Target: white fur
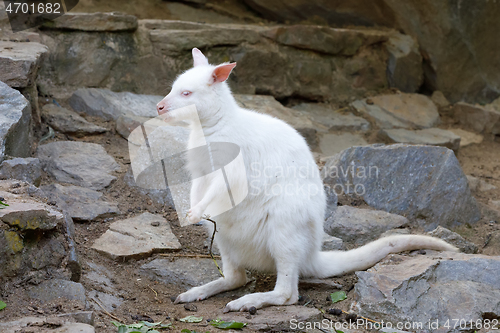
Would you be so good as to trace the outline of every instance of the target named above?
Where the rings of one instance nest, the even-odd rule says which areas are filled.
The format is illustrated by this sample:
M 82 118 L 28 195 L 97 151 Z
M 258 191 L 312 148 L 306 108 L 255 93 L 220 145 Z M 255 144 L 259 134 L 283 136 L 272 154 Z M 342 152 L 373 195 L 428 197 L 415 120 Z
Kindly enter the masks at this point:
M 176 113 L 175 109 L 195 103 L 203 129 L 204 139 L 208 142 L 229 142 L 237 144 L 242 150 L 246 174 L 235 170 L 227 174 L 234 182 L 243 181 L 248 182 L 249 196 L 234 208 L 213 218 L 217 223 L 216 243 L 220 250 L 225 278 L 221 278 L 205 285 L 193 288 L 177 297 L 175 303 L 202 300 L 215 294 L 242 286 L 246 283 L 245 268 L 278 273 L 274 291 L 246 295 L 226 305 L 225 311 L 245 311 L 254 306 L 258 308 L 270 305 L 294 304 L 298 298 L 298 276 L 328 277 L 368 268 L 390 253 L 419 248 L 456 251 L 454 247 L 441 240 L 426 236 L 394 236 L 383 238 L 357 249 L 345 252 L 338 251 L 321 252 L 321 247 L 326 199 L 322 183 L 312 155 L 303 137 L 283 121 L 239 107 L 225 82 L 214 82 L 213 73 L 216 67 L 203 60 L 201 52 L 195 49 L 193 53 L 195 61 L 195 67 L 182 74 L 175 82 L 171 91 L 160 104 L 168 110 L 165 116 L 170 121 L 184 120 L 190 122 L 191 115 Z M 189 217 L 191 222 L 198 222 L 210 204 L 215 204 L 225 187 L 205 182 L 194 181 L 191 191 L 191 209 Z M 193 130 L 190 135 L 188 148 L 197 147 L 203 140 L 198 131 Z M 190 160 L 188 165 L 192 172 L 203 166 Z M 191 92 L 190 96 L 182 96 L 183 91 Z M 207 227 L 211 233 L 213 225 L 208 222 Z

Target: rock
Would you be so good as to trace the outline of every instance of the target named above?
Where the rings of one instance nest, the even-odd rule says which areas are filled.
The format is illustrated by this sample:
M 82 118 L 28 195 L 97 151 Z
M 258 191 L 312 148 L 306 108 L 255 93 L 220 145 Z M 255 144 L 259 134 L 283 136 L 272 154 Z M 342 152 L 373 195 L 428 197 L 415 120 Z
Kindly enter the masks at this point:
M 458 128 L 454 128 L 448 130 L 461 138 L 460 143 L 460 148 L 461 148 L 474 144 L 478 144 L 482 143 L 484 137 L 482 135 L 469 132 Z
M 382 233 L 389 230 L 402 227 L 407 226 L 409 222 L 405 217 L 381 211 L 363 209 L 347 206 L 341 206 L 337 208 L 336 213 L 326 220 L 324 226 L 325 232 L 333 236 L 340 237 L 343 241 L 357 245 L 362 245 L 371 241 L 379 238 Z
M 282 26 L 269 29 L 261 33 L 265 36 L 281 44 L 301 49 L 305 49 L 333 55 L 352 56 L 356 54 L 361 47 L 384 42 L 388 40 L 387 33 L 382 31 L 346 29 L 339 29 L 309 25 L 295 25 L 293 26 Z
M 179 258 L 174 261 L 167 259 L 155 259 L 148 263 L 140 267 L 140 274 L 146 276 L 151 279 L 166 284 L 174 284 L 186 289 L 208 283 L 220 277 L 220 275 L 212 259 L 201 259 Z M 221 264 L 219 261 L 219 267 Z
M 392 235 L 407 235 L 411 234 L 410 230 L 408 228 L 404 228 L 402 229 L 395 229 L 389 230 L 381 234 L 379 238 L 386 237 Z
M 41 179 L 41 164 L 38 158 L 15 158 L 10 160 L 6 160 L 0 164 L 0 179 L 13 179 L 22 180 L 30 183 L 36 185 L 34 186 L 39 186 Z
M 151 119 L 152 118 L 146 117 L 136 116 L 126 114 L 128 115 L 121 115 L 116 121 L 116 130 L 123 138 L 128 139 L 132 131 L 138 127 L 142 124 Z
M 91 31 L 133 31 L 138 28 L 137 17 L 131 15 L 127 15 L 115 12 L 113 13 L 77 13 L 69 12 L 53 20 L 46 20 L 41 27 L 52 29 Z
M 235 94 L 234 96 L 239 105 L 244 108 L 252 110 L 275 117 L 284 121 L 296 129 L 309 128 L 315 128 L 309 118 L 292 109 L 285 107 L 272 96 L 258 95 L 247 95 Z
M 24 202 L 14 199 L 13 200 L 7 199 L 5 202 L 10 205 L 0 210 L 0 220 L 12 227 L 15 227 L 23 231 L 32 230 L 39 230 L 46 231 L 54 229 L 58 224 L 62 224 L 63 216 L 61 213 L 50 208 L 47 205 L 33 201 Z
M 420 145 L 432 145 L 445 147 L 457 151 L 460 147 L 461 137 L 450 131 L 437 128 L 430 128 L 419 130 L 395 129 L 383 129 L 379 131 L 379 136 L 382 140 L 386 140 L 392 143 L 404 143 Z
M 124 302 L 123 298 L 114 296 L 114 295 L 94 290 L 93 290 L 88 293 L 88 297 L 92 299 L 97 299 L 104 307 L 108 312 L 113 312 L 117 308 Z M 97 305 L 94 303 L 91 305 L 94 310 L 99 311 L 102 309 Z
M 89 189 L 77 186 L 65 186 L 58 184 L 53 184 L 42 186 L 41 189 L 49 201 L 54 201 L 59 208 L 65 211 L 74 219 L 78 221 L 90 221 L 103 216 L 120 213 L 117 203 L 113 203 L 102 200 L 102 193 Z
M 495 189 L 496 189 L 496 186 L 490 184 L 481 179 L 468 175 L 466 176 L 468 181 L 470 190 L 473 192 L 479 191 L 483 192 L 488 191 Z
M 163 252 L 174 250 L 179 250 L 181 246 L 175 235 L 172 232 L 169 223 L 162 216 L 151 214 L 146 212 L 138 216 L 131 218 L 114 222 L 110 226 L 108 231 L 94 242 L 92 248 L 108 256 L 113 259 L 122 260 L 133 258 L 142 258 L 150 256 L 152 253 Z M 159 221 L 160 225 L 156 227 L 150 224 L 154 221 Z
M 460 102 L 453 105 L 453 116 L 456 121 L 465 128 L 473 131 L 477 133 L 486 134 L 492 133 L 493 134 L 500 134 L 500 111 L 498 111 L 475 105 Z
M 51 104 L 46 104 L 42 109 L 42 117 L 46 123 L 47 123 L 57 131 L 62 133 L 74 135 L 80 137 L 87 135 L 98 134 L 106 132 L 107 129 L 89 122 L 74 112 L 64 108 Z
M 259 0 L 244 0 L 250 7 L 268 19 L 275 21 L 296 23 L 305 21 L 340 27 L 358 25 L 388 27 L 396 29 L 407 35 L 416 37 L 424 60 L 426 81 L 424 85 L 433 90 L 441 90 L 453 103 L 464 97 L 470 100 L 487 102 L 498 96 L 499 78 L 495 76 L 500 64 L 498 59 L 490 60 L 492 55 L 497 51 L 498 43 L 496 32 L 500 30 L 500 24 L 497 19 L 500 14 L 500 10 L 495 3 L 485 2 L 478 6 L 471 3 L 457 7 L 455 3 L 443 2 L 429 4 L 419 1 L 376 0 L 369 3 L 360 0 L 350 1 L 297 0 L 289 1 L 275 0 L 271 1 Z
M 66 319 L 71 319 L 79 323 L 87 324 L 93 326 L 95 320 L 95 316 L 93 311 L 77 311 L 79 312 L 67 313 L 59 315 L 58 316 L 59 318 Z
M 348 148 L 355 146 L 364 146 L 369 144 L 362 135 L 356 134 L 346 133 L 336 134 L 328 133 L 320 136 L 319 143 L 319 148 L 322 154 L 326 156 L 331 156 L 336 154 Z
M 0 99 L 2 102 L 0 105 L 0 161 L 3 161 L 5 155 L 20 157 L 28 157 L 30 152 L 31 126 L 31 110 L 29 102 L 18 91 L 11 88 L 2 82 L 0 82 Z
M 33 85 L 44 54 L 48 51 L 47 46 L 37 43 L 21 43 L 6 41 L 0 41 L 0 81 L 1 81 L 12 87 L 21 88 L 27 87 Z
M 292 109 L 304 112 L 315 124 L 318 129 L 324 128 L 327 131 L 366 131 L 370 129 L 370 125 L 369 122 L 362 118 L 356 116 L 349 112 L 345 113 L 338 112 L 327 105 L 312 103 L 302 103 L 292 108 Z
M 305 329 L 310 325 L 312 326 L 314 322 L 319 323 L 323 317 L 320 310 L 314 308 L 295 305 L 291 305 L 289 306 L 276 306 L 260 309 L 258 311 L 257 315 L 248 318 L 246 313 L 231 312 L 220 316 L 221 319 L 225 321 L 234 321 L 247 323 L 247 328 L 254 331 L 273 331 L 277 332 L 282 331 L 300 329 L 301 331 Z
M 415 220 L 427 230 L 432 230 L 439 225 L 450 228 L 465 223 L 473 223 L 479 220 L 480 214 L 476 201 L 471 195 L 467 180 L 453 152 L 445 147 L 417 146 L 412 146 L 401 144 L 386 146 L 379 146 L 355 147 L 347 149 L 340 154 L 329 159 L 321 172 L 325 185 L 331 190 L 340 191 L 347 195 L 361 198 L 369 205 L 377 209 L 404 216 L 411 220 Z
M 124 181 L 128 186 L 137 190 L 141 195 L 146 196 L 153 201 L 160 204 L 167 206 L 174 207 L 175 204 L 169 189 L 149 189 L 142 186 L 138 186 L 135 180 L 133 175 L 132 168 L 129 168 L 127 172 L 124 176 Z
M 387 71 L 389 86 L 397 88 L 402 92 L 411 93 L 417 92 L 422 85 L 424 77 L 422 67 L 422 57 L 420 53 L 418 44 L 415 39 L 411 36 L 398 33 L 392 33 L 386 45 L 389 55 L 387 67 Z
M 122 115 L 132 115 L 144 117 L 157 117 L 156 104 L 164 97 L 158 96 L 133 94 L 129 92 L 113 92 L 107 89 L 85 88 L 81 88 L 74 92 L 69 101 L 70 105 L 75 111 L 92 116 L 102 117 L 107 120 L 116 120 Z
M 95 329 L 92 325 L 84 323 L 64 322 L 60 323 L 61 325 L 55 328 L 49 328 L 45 329 L 43 328 L 46 324 L 49 327 L 58 326 L 53 324 L 55 318 L 25 317 L 14 321 L 0 323 L 0 327 L 3 331 L 8 332 L 26 332 L 49 333 L 95 333 Z M 32 327 L 37 331 L 31 331 Z
M 460 249 L 463 252 L 472 254 L 477 253 L 478 247 L 473 243 L 466 240 L 458 234 L 440 226 L 437 227 L 437 228 L 427 234 L 435 237 L 440 238 L 453 245 Z
M 397 128 L 426 128 L 433 127 L 439 123 L 439 114 L 435 105 L 429 98 L 423 95 L 415 94 L 396 94 L 392 95 L 383 95 L 372 97 L 370 99 L 354 101 L 351 105 L 359 112 L 365 114 L 373 118 L 378 126 L 384 129 Z
M 332 236 L 326 233 L 323 234 L 322 247 L 321 251 L 327 251 L 344 250 L 345 248 L 344 244 L 342 239 Z
M 492 102 L 484 106 L 488 109 L 493 110 L 500 111 L 500 98 L 497 98 Z
M 85 290 L 82 284 L 70 281 L 57 279 L 47 280 L 36 286 L 30 287 L 27 291 L 29 297 L 43 302 L 49 302 L 59 298 L 64 298 L 68 300 L 73 300 L 78 302 L 84 307 L 86 303 L 86 299 Z
M 482 250 L 482 253 L 486 255 L 495 256 L 500 256 L 500 231 L 495 231 L 487 236 L 487 242 L 485 246 Z
M 152 43 L 158 45 L 163 52 L 168 55 L 176 55 L 183 51 L 190 51 L 192 48 L 197 47 L 202 49 L 207 47 L 222 46 L 234 46 L 246 42 L 253 44 L 257 42 L 260 37 L 258 31 L 259 27 L 242 26 L 232 25 L 206 25 L 204 29 L 188 30 L 152 30 L 149 32 Z
M 451 105 L 450 103 L 441 91 L 440 91 L 437 90 L 432 93 L 431 99 L 436 106 L 440 109 L 449 107 Z
M 119 169 L 119 166 L 113 158 L 107 154 L 104 148 L 98 144 L 70 141 L 58 141 L 39 146 L 38 151 L 38 157 L 42 164 L 45 171 L 59 182 L 63 182 L 96 190 L 101 190 L 108 186 L 116 177 L 109 174 Z
M 62 267 L 63 261 L 68 262 L 67 255 L 68 241 L 65 234 L 60 232 L 64 229 L 64 216 L 50 207 L 23 194 L 14 194 L 0 190 L 0 197 L 10 206 L 0 209 L 0 268 L 0 282 L 7 278 L 11 281 L 15 278 L 32 279 L 32 271 L 42 271 L 49 270 L 54 275 Z M 2 187 L 10 181 L 0 181 Z M 11 191 L 16 191 L 22 188 L 16 188 Z
M 408 257 L 400 255 L 394 255 L 365 272 L 355 272 L 359 279 L 355 286 L 356 300 L 356 313 L 365 317 L 392 322 L 420 322 L 425 325 L 429 322 L 439 321 L 439 327 L 431 328 L 433 332 L 455 332 L 452 324 L 453 320 L 458 318 L 468 322 L 482 321 L 486 316 L 495 318 L 500 315 L 500 306 L 496 300 L 500 297 L 500 290 L 496 278 L 500 273 L 500 261 L 498 257 L 447 252 L 443 253 L 434 252 L 433 255 Z M 446 328 L 445 323 L 449 319 L 450 327 Z M 430 328 L 422 327 L 416 331 L 422 331 Z

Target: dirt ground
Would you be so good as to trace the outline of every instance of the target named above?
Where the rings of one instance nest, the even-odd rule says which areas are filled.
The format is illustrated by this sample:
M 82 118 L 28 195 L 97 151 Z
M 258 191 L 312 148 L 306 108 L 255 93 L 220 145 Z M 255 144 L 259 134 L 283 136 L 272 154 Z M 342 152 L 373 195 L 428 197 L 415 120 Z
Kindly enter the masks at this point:
M 98 263 L 109 270 L 116 293 L 125 301 L 111 313 L 125 323 L 137 322 L 136 316 L 144 316 L 156 321 L 172 322 L 177 332 L 185 328 L 205 332 L 217 332 L 205 320 L 216 318 L 221 315 L 225 304 L 235 298 L 231 292 L 196 303 L 197 312 L 186 311 L 183 304 L 173 304 L 171 298 L 184 291 L 178 285 L 158 283 L 138 274 L 139 267 L 156 258 L 166 258 L 160 254 L 155 254 L 146 259 L 117 262 L 101 255 L 90 248 L 94 241 L 104 233 L 112 222 L 118 220 L 134 216 L 146 211 L 161 215 L 171 222 L 172 229 L 182 245 L 182 250 L 173 254 L 171 260 L 178 256 L 189 254 L 208 255 L 208 248 L 204 245 L 207 235 L 202 227 L 193 225 L 181 228 L 177 220 L 175 211 L 170 207 L 164 207 L 141 195 L 125 184 L 123 178 L 130 165 L 127 141 L 115 132 L 113 122 L 106 122 L 97 118 L 86 118 L 91 121 L 110 130 L 106 134 L 77 138 L 58 133 L 45 143 L 55 140 L 74 140 L 101 144 L 106 150 L 119 164 L 121 168 L 115 173 L 117 180 L 104 190 L 104 196 L 107 200 L 118 202 L 121 214 L 110 218 L 104 217 L 89 223 L 76 223 L 76 240 L 79 255 L 83 268 L 82 282 L 87 292 L 93 290 L 104 291 L 101 286 L 84 277 L 89 270 L 89 263 Z M 457 156 L 466 174 L 475 176 L 497 187 L 494 191 L 474 193 L 483 210 L 483 218 L 475 224 L 467 225 L 455 230 L 477 245 L 480 253 L 492 232 L 500 230 L 500 216 L 492 210 L 484 208 L 491 199 L 500 201 L 500 142 L 495 137 L 486 137 L 482 143 L 460 149 Z M 23 295 L 23 285 L 12 289 L 8 298 L 9 307 L 0 312 L 0 321 L 31 315 L 48 315 L 75 311 L 78 306 L 67 302 L 55 302 L 43 304 L 28 300 Z M 299 290 L 304 306 L 321 308 L 325 311 L 333 307 L 347 311 L 354 294 L 353 289 L 357 279 L 353 273 L 333 280 L 341 284 L 343 289 L 348 295 L 348 299 L 333 306 L 327 300 L 327 296 L 338 289 L 323 287 L 301 287 Z M 102 311 L 96 310 L 96 332 L 103 333 L 117 332 L 117 328 L 111 324 L 112 319 Z M 252 276 L 256 278 L 256 292 L 272 290 L 276 276 L 253 272 Z M 199 324 L 185 324 L 176 320 L 188 315 L 202 316 L 204 321 Z M 338 200 L 342 204 L 366 207 L 365 203 L 342 197 Z M 326 319 L 345 320 L 346 315 L 337 316 L 325 314 Z M 41 185 L 49 184 L 53 181 L 45 174 Z M 442 124 L 444 128 L 454 126 L 452 122 L 445 119 Z M 39 137 L 47 130 L 42 128 Z M 69 106 L 63 101 L 59 102 L 64 106 Z M 42 104 L 49 101 L 41 99 Z M 251 332 L 245 327 L 244 331 Z

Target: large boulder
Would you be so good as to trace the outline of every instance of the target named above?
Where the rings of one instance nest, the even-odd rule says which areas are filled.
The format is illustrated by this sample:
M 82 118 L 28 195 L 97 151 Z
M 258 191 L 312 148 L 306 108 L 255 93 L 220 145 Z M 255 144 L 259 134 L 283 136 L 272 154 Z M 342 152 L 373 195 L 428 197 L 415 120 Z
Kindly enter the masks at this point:
M 106 132 L 107 129 L 89 122 L 75 112 L 62 107 L 57 106 L 54 104 L 46 104 L 42 109 L 42 119 L 54 129 L 62 133 L 73 135 L 79 137 L 87 135 L 98 134 Z
M 500 314 L 500 306 L 498 302 L 500 291 L 497 278 L 500 273 L 500 257 L 454 253 L 433 253 L 432 255 L 411 257 L 393 255 L 367 271 L 356 273 L 358 280 L 355 286 L 356 310 L 359 315 L 392 323 L 396 328 L 396 323 L 421 323 L 423 327 L 411 326 L 413 331 L 455 332 L 467 329 L 474 331 L 479 329 L 478 324 L 484 324 L 486 319 L 498 318 Z
M 0 161 L 2 161 L 6 155 L 21 157 L 28 157 L 30 152 L 31 126 L 31 110 L 30 103 L 18 91 L 11 88 L 6 84 L 0 81 Z
M 453 103 L 463 98 L 468 101 L 487 102 L 499 95 L 500 80 L 498 73 L 500 66 L 500 59 L 496 56 L 500 43 L 496 32 L 500 30 L 500 6 L 492 1 L 459 3 L 455 1 L 379 0 L 367 2 L 359 0 L 352 1 L 342 0 L 337 1 L 319 0 L 310 1 L 306 0 L 244 0 L 248 5 L 268 19 L 293 22 L 310 21 L 322 22 L 333 26 L 370 25 L 383 26 L 397 29 L 415 38 L 419 43 L 424 62 L 425 84 L 429 89 L 442 91 Z M 390 77 L 398 77 L 389 72 Z
M 352 147 L 329 159 L 322 170 L 322 176 L 328 189 L 344 195 L 362 198 L 367 204 L 377 209 L 405 216 L 411 220 L 416 221 L 426 229 L 431 230 L 438 226 L 451 227 L 466 223 L 473 223 L 480 219 L 480 214 L 477 204 L 470 191 L 467 180 L 453 151 L 443 147 L 415 146 L 400 144 L 387 146 L 379 145 L 360 147 Z
M 453 117 L 460 125 L 477 133 L 490 134 L 500 134 L 500 111 L 496 110 L 492 107 L 487 108 L 462 102 L 454 104 L 452 111 L 453 113 Z
M 39 186 L 41 179 L 41 164 L 38 158 L 15 158 L 10 160 L 6 160 L 0 164 L 0 179 L 13 179 L 22 180 L 34 184 L 35 186 Z
M 42 26 L 43 28 L 67 30 L 96 31 L 132 31 L 136 30 L 138 26 L 137 17 L 131 15 L 127 15 L 116 12 L 110 13 L 77 13 L 69 12 L 53 20 L 46 20 Z

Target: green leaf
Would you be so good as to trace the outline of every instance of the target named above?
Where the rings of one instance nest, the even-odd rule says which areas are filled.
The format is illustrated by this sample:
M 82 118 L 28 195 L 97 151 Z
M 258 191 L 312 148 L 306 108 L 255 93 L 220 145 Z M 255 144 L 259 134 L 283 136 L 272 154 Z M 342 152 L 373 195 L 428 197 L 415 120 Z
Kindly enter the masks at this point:
M 125 326 L 125 325 L 115 321 L 110 322 L 117 327 L 124 326 Z
M 196 317 L 191 315 L 186 317 L 179 319 L 179 321 L 189 323 L 198 323 L 202 321 L 203 319 L 203 317 Z
M 213 320 L 209 323 L 213 326 L 220 329 L 240 329 L 246 326 L 246 323 L 243 323 L 234 321 L 226 322 L 219 319 L 215 319 L 217 320 Z
M 2 209 L 6 207 L 6 206 L 10 206 L 9 205 L 5 203 L 0 200 L 0 209 Z
M 6 308 L 7 304 L 2 301 L 0 301 L 0 310 L 4 310 L 2 309 Z
M 336 330 L 337 333 L 344 333 L 344 332 L 340 330 Z
M 339 292 L 331 293 L 330 296 L 333 304 L 334 303 L 335 303 L 346 299 L 347 297 L 345 292 L 343 291 L 337 291 Z

